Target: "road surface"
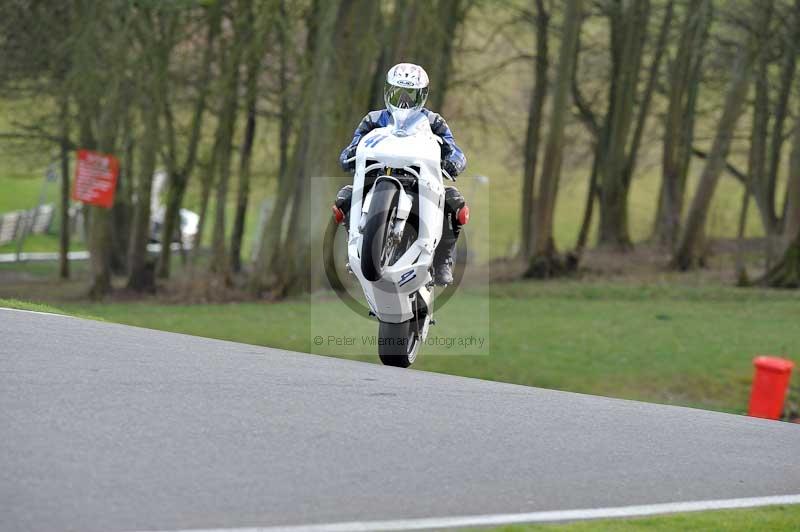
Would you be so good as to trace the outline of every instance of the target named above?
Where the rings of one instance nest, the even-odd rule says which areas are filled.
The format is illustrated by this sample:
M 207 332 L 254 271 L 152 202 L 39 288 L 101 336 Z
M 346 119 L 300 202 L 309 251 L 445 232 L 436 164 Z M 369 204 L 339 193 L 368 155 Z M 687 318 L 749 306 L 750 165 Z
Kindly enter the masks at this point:
M 401 369 L 65 317 L 0 309 L 0 531 L 117 531 L 299 526 L 296 530 L 407 529 L 514 521 L 446 520 L 453 517 L 511 515 L 520 520 L 593 516 L 592 510 L 658 504 L 665 512 L 679 508 L 667 503 L 789 495 L 785 498 L 756 500 L 800 502 L 800 426 L 718 413 L 588 396 Z

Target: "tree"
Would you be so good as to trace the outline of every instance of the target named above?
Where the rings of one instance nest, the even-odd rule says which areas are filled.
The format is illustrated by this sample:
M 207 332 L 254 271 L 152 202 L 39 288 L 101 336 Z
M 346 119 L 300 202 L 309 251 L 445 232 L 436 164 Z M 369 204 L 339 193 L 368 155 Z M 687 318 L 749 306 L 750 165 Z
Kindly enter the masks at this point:
M 66 2 L 50 5 L 39 2 L 9 2 L 4 5 L 3 14 L 0 20 L 0 95 L 9 102 L 19 99 L 35 99 L 41 101 L 53 101 L 56 111 L 51 117 L 49 111 L 30 113 L 24 123 L 19 123 L 20 118 L 15 116 L 14 131 L 0 133 L 0 138 L 24 142 L 30 145 L 36 143 L 56 144 L 58 148 L 61 178 L 60 195 L 59 278 L 68 279 L 70 271 L 68 256 L 70 241 L 69 205 L 70 197 L 70 154 L 76 148 L 71 136 L 74 119 L 70 86 L 73 50 L 76 38 L 71 32 L 75 24 L 73 4 Z M 48 109 L 43 105 L 36 110 Z
M 141 49 L 143 72 L 139 79 L 142 85 L 139 90 L 143 131 L 139 145 L 141 152 L 137 194 L 129 253 L 129 267 L 128 288 L 137 291 L 147 291 L 154 290 L 154 266 L 148 258 L 147 245 L 150 239 L 151 219 L 151 200 L 153 177 L 156 168 L 160 144 L 160 130 L 159 118 L 164 105 L 162 99 L 167 89 L 170 58 L 174 46 L 178 20 L 175 12 L 168 10 L 152 10 L 143 9 L 138 21 L 137 32 L 141 41 Z M 161 242 L 165 246 L 169 246 L 170 240 Z
M 611 63 L 604 114 L 600 120 L 584 96 L 577 80 L 577 66 L 573 78 L 571 89 L 579 117 L 593 137 L 594 153 L 583 219 L 573 256 L 574 260 L 579 258 L 587 242 L 596 198 L 600 204 L 599 244 L 616 250 L 625 251 L 631 247 L 628 223 L 628 196 L 650 110 L 652 99 L 660 78 L 660 65 L 666 48 L 674 10 L 674 2 L 670 0 L 665 3 L 659 30 L 652 47 L 651 56 L 643 89 L 639 90 L 647 33 L 651 10 L 649 1 L 612 0 L 601 5 L 601 13 L 609 22 L 609 58 Z M 597 76 L 592 76 L 592 85 L 597 86 Z
M 372 80 L 370 107 L 374 109 L 383 108 L 383 87 L 388 69 L 397 62 L 409 62 L 419 64 L 429 73 L 432 85 L 428 102 L 428 107 L 439 113 L 443 107 L 450 82 L 455 44 L 460 29 L 475 0 L 395 0 L 390 18 L 391 22 L 388 26 L 383 21 L 384 17 L 380 17 L 376 22 L 380 34 L 388 36 L 383 42 Z
M 617 0 L 609 4 L 610 34 L 610 45 L 612 65 L 607 114 L 601 143 L 597 147 L 603 151 L 599 163 L 599 197 L 600 211 L 599 244 L 621 250 L 628 249 L 631 244 L 628 226 L 627 203 L 630 180 L 625 170 L 632 152 L 628 151 L 630 130 L 634 123 L 636 94 L 650 9 L 649 0 Z M 646 113 L 646 109 L 640 109 L 640 113 Z
M 800 0 L 795 0 L 790 12 L 784 17 L 785 23 L 781 25 L 782 31 L 776 32 L 777 42 L 776 48 L 781 50 L 780 69 L 775 100 L 771 115 L 773 121 L 770 134 L 765 136 L 767 144 L 765 157 L 766 161 L 764 176 L 758 191 L 755 195 L 761 211 L 765 230 L 770 236 L 781 232 L 781 221 L 775 207 L 778 173 L 782 157 L 782 149 L 785 138 L 785 123 L 788 116 L 789 100 L 794 83 L 799 39 L 800 41 Z M 768 87 L 773 83 L 768 79 L 762 79 L 759 83 Z M 762 78 L 768 78 L 765 72 Z M 764 108 L 769 104 L 768 100 Z
M 754 65 L 764 49 L 762 40 L 752 33 L 745 43 L 741 45 L 734 61 L 731 77 L 723 108 L 722 115 L 717 125 L 717 131 L 704 169 L 701 175 L 687 218 L 686 225 L 673 258 L 673 266 L 681 270 L 687 270 L 703 262 L 703 252 L 700 248 L 700 238 L 704 229 L 709 207 L 722 170 L 725 165 L 735 128 L 744 106 Z M 758 28 L 767 28 L 771 15 L 771 1 L 767 10 L 759 3 L 754 3 L 753 8 L 760 14 Z
M 429 38 L 434 41 L 426 47 L 429 53 L 422 63 L 433 73 L 435 81 L 435 87 L 430 96 L 429 107 L 440 112 L 443 108 L 448 87 L 450 82 L 455 42 L 459 29 L 463 23 L 471 4 L 471 0 L 439 0 L 435 12 L 435 17 L 429 19 L 429 24 L 422 34 L 417 37 L 418 42 L 428 42 Z
M 252 0 L 239 0 L 236 4 L 237 9 L 233 21 L 234 29 L 230 44 L 222 49 L 221 55 L 223 84 L 221 89 L 220 98 L 221 107 L 216 142 L 218 170 L 216 188 L 214 225 L 212 236 L 212 253 L 209 268 L 212 273 L 219 275 L 225 283 L 229 283 L 229 261 L 226 251 L 226 211 L 233 150 L 233 139 L 238 112 L 238 103 L 240 79 L 240 67 L 247 37 L 251 31 L 253 21 L 250 16 Z
M 277 189 L 270 216 L 263 220 L 261 229 L 261 238 L 257 245 L 254 270 L 249 283 L 250 289 L 257 293 L 272 283 L 277 278 L 271 274 L 276 266 L 277 254 L 283 232 L 277 228 L 282 228 L 289 210 L 288 202 L 291 194 L 291 185 L 289 173 L 290 145 L 294 130 L 293 121 L 296 107 L 293 103 L 298 97 L 290 78 L 290 66 L 293 58 L 302 67 L 310 69 L 309 50 L 313 48 L 314 32 L 309 32 L 307 36 L 307 49 L 304 57 L 294 58 L 291 52 L 296 48 L 293 36 L 297 33 L 293 21 L 300 17 L 293 17 L 289 12 L 286 0 L 278 0 L 278 8 L 275 23 L 278 58 L 277 86 L 278 100 L 279 165 L 277 179 Z M 308 26 L 313 27 L 316 11 L 312 11 Z
M 70 188 L 70 169 L 69 165 L 70 141 L 69 97 L 64 90 L 60 97 L 60 109 L 61 139 L 59 143 L 59 154 L 61 178 L 60 203 L 59 255 L 59 278 L 64 279 L 69 279 L 69 260 L 68 256 L 70 243 L 70 227 L 69 210 Z
M 268 4 L 260 4 L 260 9 L 255 13 L 251 13 L 250 17 L 256 17 L 251 28 L 251 34 L 245 38 L 247 45 L 245 65 L 246 77 L 244 82 L 245 94 L 245 128 L 239 156 L 239 178 L 233 229 L 231 236 L 230 251 L 230 266 L 232 271 L 239 272 L 242 268 L 241 254 L 250 189 L 251 160 L 253 147 L 255 142 L 259 80 L 267 39 L 267 29 L 273 22 L 266 17 L 275 7 Z
M 678 39 L 678 46 L 675 58 L 669 70 L 667 94 L 668 103 L 664 124 L 664 134 L 662 160 L 662 175 L 657 214 L 652 236 L 658 245 L 670 248 L 674 247 L 679 236 L 681 215 L 683 210 L 686 182 L 691 156 L 697 99 L 702 72 L 703 55 L 712 16 L 711 0 L 686 3 L 686 12 Z
M 549 61 L 548 53 L 548 34 L 550 14 L 545 9 L 544 0 L 536 0 L 535 28 L 536 48 L 536 55 L 534 61 L 535 80 L 529 105 L 524 152 L 524 158 L 521 221 L 521 255 L 526 261 L 531 258 L 533 247 L 533 230 L 535 214 L 534 204 L 535 200 L 534 194 L 543 110 L 547 93 Z
M 784 226 L 784 238 L 787 243 L 792 241 L 800 231 L 800 121 L 799 117 L 795 122 L 791 155 L 789 170 L 789 179 L 787 184 L 785 204 L 785 212 L 783 220 Z
M 796 119 L 794 130 L 789 169 L 789 179 L 786 192 L 786 206 L 784 218 L 784 232 L 785 250 L 782 257 L 766 274 L 761 282 L 769 286 L 780 288 L 800 288 L 800 128 Z
M 97 3 L 86 0 L 75 0 L 75 25 L 71 31 L 76 36 L 71 56 L 70 87 L 78 112 L 77 122 L 79 143 L 81 147 L 107 153 L 115 153 L 118 146 L 119 118 L 126 103 L 128 81 L 126 77 L 129 58 L 128 49 L 132 36 L 134 14 L 130 5 L 126 3 L 113 4 Z M 93 206 L 85 210 L 88 216 L 88 247 L 90 254 L 90 282 L 89 297 L 100 298 L 111 292 L 112 217 L 110 209 Z
M 353 116 L 362 116 L 369 100 L 378 47 L 373 34 L 365 34 L 357 28 L 373 27 L 380 15 L 379 5 L 369 0 L 340 0 L 320 3 L 310 14 L 309 24 L 313 29 L 313 40 L 307 48 L 307 69 L 304 74 L 304 88 L 297 118 L 300 124 L 315 124 L 297 138 L 285 179 L 280 183 L 274 211 L 262 229 L 262 238 L 250 288 L 257 292 L 268 289 L 279 295 L 306 291 L 309 287 L 310 275 L 309 254 L 312 243 L 309 206 L 312 176 L 335 175 L 339 173 L 337 162 L 341 139 L 351 135 Z
M 573 73 L 581 21 L 581 0 L 570 0 L 565 4 L 564 25 L 551 107 L 550 119 L 536 206 L 536 217 L 534 227 L 534 240 L 533 253 L 525 276 L 544 278 L 553 274 L 557 266 L 557 260 L 555 246 L 553 239 L 553 222 L 563 155 L 563 142 L 568 103 L 569 89 Z
M 800 288 L 800 233 L 799 232 L 787 247 L 780 261 L 768 272 L 762 283 L 776 288 Z
M 199 65 L 193 104 L 191 108 L 191 117 L 187 135 L 179 134 L 173 109 L 173 99 L 178 99 L 172 84 L 168 84 L 163 99 L 164 135 L 166 150 L 164 158 L 168 177 L 165 210 L 161 241 L 167 243 L 172 241 L 179 229 L 179 215 L 190 179 L 197 163 L 209 95 L 212 85 L 212 68 L 214 60 L 214 53 L 220 31 L 222 12 L 222 2 L 211 2 L 202 12 L 201 20 L 206 24 L 206 36 Z M 163 244 L 158 261 L 157 275 L 162 278 L 168 277 L 170 272 L 171 246 Z M 179 140 L 186 138 L 185 153 L 181 163 L 179 159 Z

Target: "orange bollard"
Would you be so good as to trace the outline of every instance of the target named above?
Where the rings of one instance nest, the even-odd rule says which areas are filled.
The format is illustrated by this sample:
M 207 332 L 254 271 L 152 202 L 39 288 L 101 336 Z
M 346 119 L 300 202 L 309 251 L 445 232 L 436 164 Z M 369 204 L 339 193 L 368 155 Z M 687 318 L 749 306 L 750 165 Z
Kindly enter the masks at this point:
M 753 383 L 748 414 L 750 416 L 778 420 L 781 415 L 790 377 L 794 364 L 791 360 L 767 356 L 758 356 L 753 361 L 755 368 L 755 375 Z

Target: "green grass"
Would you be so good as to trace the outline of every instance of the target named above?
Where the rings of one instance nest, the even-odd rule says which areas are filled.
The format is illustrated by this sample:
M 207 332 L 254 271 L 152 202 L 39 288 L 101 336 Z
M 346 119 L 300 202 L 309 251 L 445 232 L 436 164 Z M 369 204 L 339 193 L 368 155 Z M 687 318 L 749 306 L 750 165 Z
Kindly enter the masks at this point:
M 59 238 L 58 234 L 49 233 L 47 234 L 32 234 L 27 237 L 22 248 L 23 252 L 56 252 L 59 248 Z M 17 242 L 15 241 L 0 246 L 0 253 L 15 253 L 17 250 Z M 85 249 L 85 245 L 81 242 L 70 241 L 70 251 L 77 251 Z
M 714 287 L 637 286 L 619 283 L 518 283 L 493 286 L 491 296 L 478 289 L 465 290 L 439 313 L 431 335 L 451 337 L 489 336 L 487 349 L 473 349 L 470 355 L 459 355 L 457 349 L 425 346 L 415 367 L 419 369 L 548 388 L 736 412 L 745 411 L 752 374 L 752 358 L 759 353 L 796 357 L 800 349 L 800 295 L 789 292 L 773 292 Z M 357 337 L 375 334 L 376 323 L 349 311 L 337 299 L 319 298 L 311 306 L 307 300 L 292 300 L 287 302 L 190 305 L 172 305 L 151 301 L 107 303 L 63 302 L 63 310 L 99 316 L 115 322 L 300 351 L 342 356 L 353 351 L 350 347 L 330 345 L 314 346 L 314 336 L 345 335 Z M 373 353 L 375 348 L 360 346 L 361 352 Z M 357 358 L 376 362 L 376 355 Z
M 41 303 L 38 303 L 13 299 L 0 299 L 0 308 L 6 308 L 42 312 L 64 314 L 64 312 L 57 309 L 53 306 Z
M 30 209 L 36 206 L 42 186 L 43 179 L 37 176 L 23 177 L 10 177 L 6 174 L 0 172 L 0 214 L 18 210 Z M 57 197 L 57 184 L 50 184 L 48 192 L 45 197 L 50 202 L 55 202 Z
M 544 532 L 551 531 L 580 532 L 627 532 L 642 531 L 651 532 L 670 531 L 715 532 L 719 531 L 734 532 L 787 532 L 796 531 L 800 522 L 800 505 L 793 505 L 741 510 L 691 513 L 624 520 L 604 520 L 555 525 L 520 525 L 495 528 L 492 532 Z
M 106 321 L 101 318 L 83 313 L 83 312 L 68 311 L 52 306 L 52 305 L 29 301 L 14 299 L 6 299 L 0 298 L 0 308 L 5 308 L 48 313 L 65 315 L 69 315 L 82 318 L 102 321 Z

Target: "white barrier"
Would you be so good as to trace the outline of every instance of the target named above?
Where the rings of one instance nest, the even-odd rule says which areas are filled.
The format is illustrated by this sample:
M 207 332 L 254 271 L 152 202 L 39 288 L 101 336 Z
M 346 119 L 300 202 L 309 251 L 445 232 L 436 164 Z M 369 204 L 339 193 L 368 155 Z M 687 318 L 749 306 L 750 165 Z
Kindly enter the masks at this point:
M 38 207 L 35 212 L 31 232 L 34 234 L 44 234 L 49 232 L 54 216 L 55 208 L 50 204 L 46 204 Z
M 10 242 L 16 239 L 18 230 L 21 226 L 20 222 L 22 218 L 23 211 L 17 211 L 9 213 L 0 216 L 0 245 Z
M 23 237 L 23 233 L 30 234 L 43 234 L 49 232 L 54 218 L 55 210 L 54 206 L 50 204 L 46 204 L 27 211 L 15 211 L 0 215 L 0 245 L 8 243 Z

